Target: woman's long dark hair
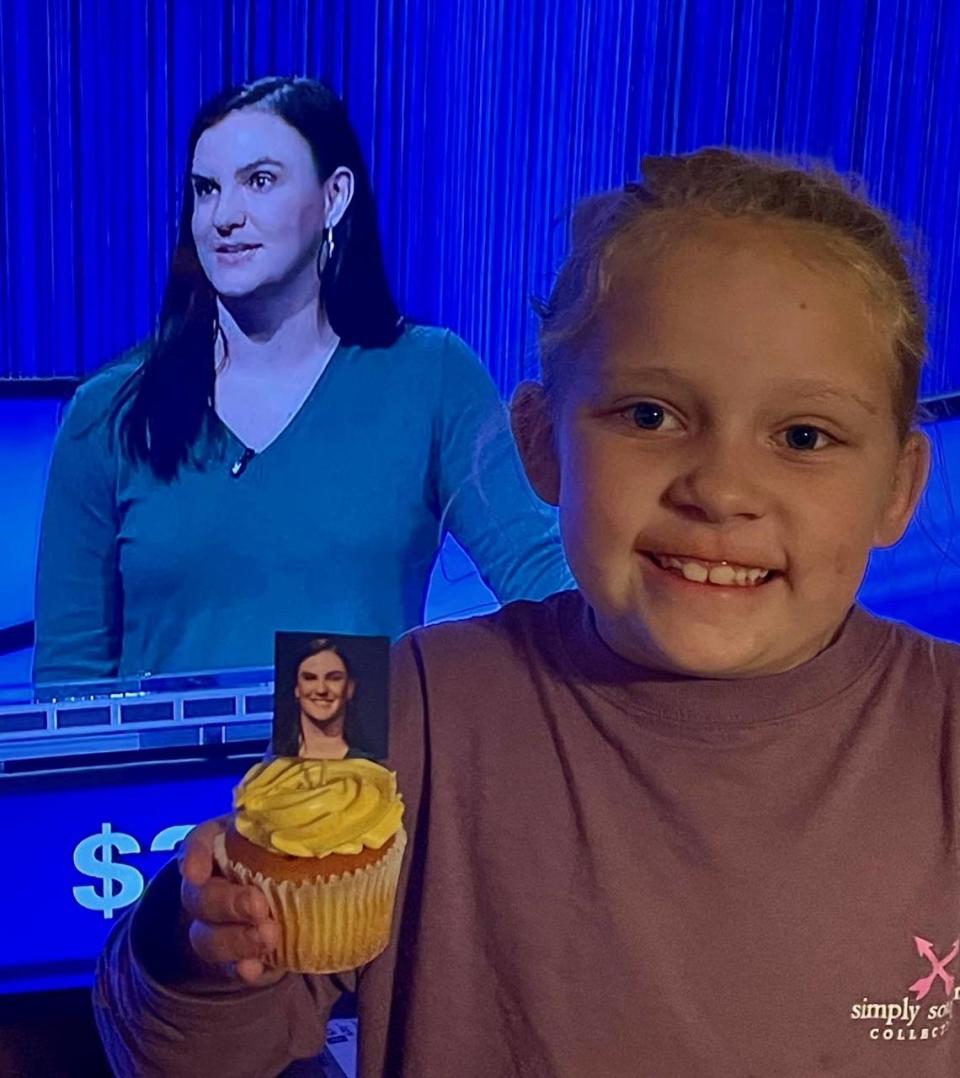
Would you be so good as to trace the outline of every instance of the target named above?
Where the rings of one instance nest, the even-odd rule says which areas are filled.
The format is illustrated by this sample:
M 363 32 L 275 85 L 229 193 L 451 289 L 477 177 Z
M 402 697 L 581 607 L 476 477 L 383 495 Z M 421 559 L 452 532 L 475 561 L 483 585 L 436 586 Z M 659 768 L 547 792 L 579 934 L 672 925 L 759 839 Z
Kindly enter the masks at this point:
M 313 79 L 270 77 L 224 92 L 201 108 L 190 133 L 178 235 L 156 330 L 143 363 L 118 400 L 117 410 L 123 409 L 121 444 L 131 458 L 146 461 L 158 477 L 171 480 L 214 415 L 216 294 L 201 267 L 192 234 L 193 194 L 191 175 L 195 147 L 201 135 L 231 112 L 254 105 L 274 113 L 298 131 L 310 145 L 319 179 L 324 182 L 338 166 L 349 168 L 355 178 L 353 198 L 334 230 L 334 249 L 321 275 L 321 299 L 331 326 L 344 343 L 370 347 L 389 346 L 397 340 L 403 324 L 386 277 L 371 185 L 357 138 L 341 101 L 327 86 Z

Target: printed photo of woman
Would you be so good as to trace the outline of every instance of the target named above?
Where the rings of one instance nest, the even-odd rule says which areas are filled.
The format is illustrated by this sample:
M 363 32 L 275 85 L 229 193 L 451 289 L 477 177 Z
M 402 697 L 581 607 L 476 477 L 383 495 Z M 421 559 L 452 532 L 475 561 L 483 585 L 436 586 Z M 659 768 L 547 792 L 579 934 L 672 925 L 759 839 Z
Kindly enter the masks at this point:
M 386 755 L 386 638 L 346 638 L 330 635 L 311 636 L 301 633 L 278 633 L 276 648 L 275 710 L 273 744 L 276 754 L 316 759 L 381 758 Z M 365 652 L 365 693 L 358 692 L 357 657 L 351 657 L 351 643 L 355 651 Z

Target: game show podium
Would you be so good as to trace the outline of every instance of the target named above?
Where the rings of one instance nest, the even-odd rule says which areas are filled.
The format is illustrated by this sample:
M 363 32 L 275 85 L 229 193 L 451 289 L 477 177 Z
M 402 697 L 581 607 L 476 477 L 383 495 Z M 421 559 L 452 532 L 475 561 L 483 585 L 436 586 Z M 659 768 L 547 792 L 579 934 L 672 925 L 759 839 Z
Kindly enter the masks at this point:
M 194 824 L 230 810 L 232 788 L 248 767 L 262 757 L 269 741 L 273 707 L 272 670 L 246 670 L 47 687 L 0 688 L 0 849 L 7 865 L 0 891 L 0 915 L 23 930 L 8 934 L 0 954 L 0 993 L 21 993 L 90 985 L 96 956 L 117 916 L 140 896 L 146 881 L 171 857 L 176 846 Z M 352 1074 L 355 1024 L 345 1017 L 332 1022 L 322 1074 Z

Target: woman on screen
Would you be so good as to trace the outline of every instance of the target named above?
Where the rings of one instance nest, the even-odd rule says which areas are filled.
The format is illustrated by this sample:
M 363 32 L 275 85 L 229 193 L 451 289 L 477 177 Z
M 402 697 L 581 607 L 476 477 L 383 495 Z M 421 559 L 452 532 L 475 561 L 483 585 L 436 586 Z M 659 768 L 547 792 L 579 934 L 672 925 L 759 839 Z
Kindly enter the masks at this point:
M 386 281 L 371 187 L 355 133 L 337 96 L 314 80 L 269 78 L 224 94 L 201 109 L 191 132 L 179 233 L 154 338 L 96 373 L 78 391 L 56 440 L 47 489 L 38 562 L 36 682 L 54 682 L 138 674 L 270 665 L 274 629 L 307 630 L 319 620 L 337 632 L 398 636 L 422 620 L 425 591 L 444 530 L 461 542 L 500 601 L 542 597 L 570 585 L 553 515 L 526 484 L 497 389 L 476 356 L 451 331 L 408 324 L 401 315 Z M 429 264 L 429 250 L 406 253 Z

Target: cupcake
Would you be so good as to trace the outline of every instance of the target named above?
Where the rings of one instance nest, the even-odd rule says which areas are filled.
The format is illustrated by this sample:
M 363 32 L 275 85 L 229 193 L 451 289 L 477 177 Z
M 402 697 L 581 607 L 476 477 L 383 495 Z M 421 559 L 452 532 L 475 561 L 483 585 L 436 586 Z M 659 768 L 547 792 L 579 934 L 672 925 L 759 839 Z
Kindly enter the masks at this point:
M 269 966 L 305 973 L 331 973 L 356 968 L 382 953 L 389 940 L 394 901 L 406 837 L 402 824 L 403 805 L 392 772 L 366 759 L 324 760 L 279 757 L 253 766 L 234 791 L 234 819 L 215 844 L 216 861 L 224 875 L 234 882 L 256 885 L 264 894 L 281 932 L 277 950 L 266 959 Z

